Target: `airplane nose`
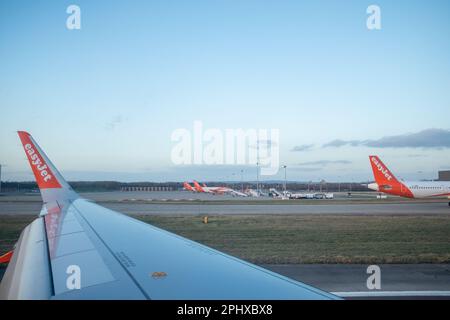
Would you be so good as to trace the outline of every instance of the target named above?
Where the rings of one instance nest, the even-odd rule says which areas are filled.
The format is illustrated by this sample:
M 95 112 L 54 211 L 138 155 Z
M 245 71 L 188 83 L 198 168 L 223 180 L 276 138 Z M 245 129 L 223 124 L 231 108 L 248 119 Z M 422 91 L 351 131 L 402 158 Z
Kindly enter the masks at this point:
M 369 185 L 368 183 L 368 188 L 375 191 L 379 191 L 379 188 L 377 183 L 370 183 Z

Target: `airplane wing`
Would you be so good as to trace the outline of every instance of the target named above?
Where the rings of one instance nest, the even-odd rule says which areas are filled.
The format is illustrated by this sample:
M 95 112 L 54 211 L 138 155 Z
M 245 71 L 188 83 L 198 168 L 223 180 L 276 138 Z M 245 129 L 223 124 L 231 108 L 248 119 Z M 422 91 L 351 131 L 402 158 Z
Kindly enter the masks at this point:
M 0 286 L 0 299 L 336 299 L 336 296 L 280 275 L 174 234 L 105 208 L 80 197 L 74 192 L 28 133 L 18 132 L 43 198 L 44 205 L 39 216 L 22 232 Z

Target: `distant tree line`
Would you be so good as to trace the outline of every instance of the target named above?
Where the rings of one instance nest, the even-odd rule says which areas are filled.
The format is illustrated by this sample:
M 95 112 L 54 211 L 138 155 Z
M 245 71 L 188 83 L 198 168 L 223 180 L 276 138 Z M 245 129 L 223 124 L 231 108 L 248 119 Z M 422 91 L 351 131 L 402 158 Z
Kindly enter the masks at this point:
M 182 182 L 166 182 L 162 183 L 152 182 L 136 182 L 126 183 L 114 181 L 73 181 L 69 183 L 75 191 L 82 192 L 96 192 L 119 191 L 124 187 L 169 187 L 175 190 L 180 190 L 184 187 Z M 323 181 L 321 182 L 287 182 L 286 189 L 292 191 L 304 191 L 308 190 L 318 192 L 318 191 L 327 192 L 335 192 L 339 191 L 343 192 L 364 191 L 368 191 L 367 185 L 363 183 L 345 182 L 340 183 Z M 38 190 L 36 182 L 2 182 L 1 189 L 2 193 L 20 192 L 34 192 Z M 254 189 L 258 188 L 256 182 L 212 182 L 205 182 L 209 186 L 224 186 L 232 188 L 236 190 L 247 189 L 249 188 Z M 284 183 L 279 181 L 274 182 L 259 182 L 259 188 L 265 190 L 272 188 L 282 191 L 284 188 Z

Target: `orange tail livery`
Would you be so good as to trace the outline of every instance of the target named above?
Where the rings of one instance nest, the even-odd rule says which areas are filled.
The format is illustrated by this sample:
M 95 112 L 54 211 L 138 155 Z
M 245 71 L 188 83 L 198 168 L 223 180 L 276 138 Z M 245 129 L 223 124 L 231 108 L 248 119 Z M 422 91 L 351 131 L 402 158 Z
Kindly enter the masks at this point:
M 407 186 L 398 180 L 387 167 L 379 158 L 378 156 L 373 155 L 369 157 L 376 184 L 370 184 L 369 188 L 386 193 L 410 198 L 414 198 L 414 196 Z
M 184 189 L 188 191 L 194 191 L 192 192 L 196 191 L 194 189 L 189 183 L 185 182 L 183 184 Z
M 193 181 L 195 189 L 197 190 L 195 191 L 201 192 L 205 192 L 204 190 L 197 181 Z

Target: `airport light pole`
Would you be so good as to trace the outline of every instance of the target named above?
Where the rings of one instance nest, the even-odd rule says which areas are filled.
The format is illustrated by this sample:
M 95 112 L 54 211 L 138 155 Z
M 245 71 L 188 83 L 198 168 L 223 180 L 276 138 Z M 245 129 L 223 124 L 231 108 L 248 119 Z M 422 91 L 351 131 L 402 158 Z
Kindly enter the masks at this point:
M 326 183 L 326 182 L 323 178 L 320 182 L 320 191 L 322 194 L 323 187 Z
M 241 174 L 241 192 L 244 192 L 243 177 L 243 169 L 240 170 Z
M 230 179 L 232 180 L 229 182 L 234 182 L 235 180 L 234 181 L 236 174 L 234 173 L 232 173 Z
M 257 164 L 256 162 L 257 170 L 257 183 L 256 187 L 258 195 L 259 195 L 259 138 L 257 141 Z
M 259 193 L 259 162 L 257 162 L 257 169 L 256 167 L 257 171 L 257 179 L 256 188 L 258 195 Z
M 284 195 L 286 195 L 287 189 L 286 191 L 287 187 L 287 167 L 288 166 L 284 165 L 281 167 L 284 168 Z

